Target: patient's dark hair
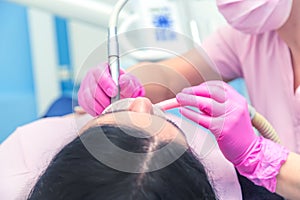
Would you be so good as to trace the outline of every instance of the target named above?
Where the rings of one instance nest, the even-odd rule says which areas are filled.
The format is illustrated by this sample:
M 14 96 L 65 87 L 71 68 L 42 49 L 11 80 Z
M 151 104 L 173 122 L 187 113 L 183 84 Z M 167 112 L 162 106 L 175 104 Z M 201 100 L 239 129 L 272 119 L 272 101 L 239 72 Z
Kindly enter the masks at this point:
M 101 132 L 114 144 L 127 151 L 139 153 L 148 153 L 149 149 L 154 150 L 156 150 L 166 145 L 166 141 L 161 141 L 153 148 L 154 137 L 149 137 L 139 138 L 131 136 L 125 133 L 132 132 L 139 132 L 138 135 L 148 135 L 144 131 L 129 127 L 119 127 L 112 125 L 102 125 L 104 126 L 95 127 L 88 129 L 80 138 L 78 137 L 67 145 L 55 156 L 46 170 L 39 179 L 29 195 L 28 199 L 33 200 L 113 200 L 157 200 L 165 199 L 176 200 L 205 200 L 216 199 L 215 195 L 204 168 L 189 149 L 182 154 L 176 161 L 165 167 L 156 171 L 140 173 L 130 173 L 117 170 L 107 166 L 93 157 L 93 155 L 87 150 L 82 141 L 87 139 L 93 141 L 93 137 Z M 140 161 L 139 166 L 144 166 L 154 161 L 150 159 Z M 114 156 L 109 149 L 105 150 L 101 149 L 103 155 Z M 182 144 L 177 144 L 178 148 L 182 148 Z M 96 144 L 93 148 L 97 148 L 100 144 Z

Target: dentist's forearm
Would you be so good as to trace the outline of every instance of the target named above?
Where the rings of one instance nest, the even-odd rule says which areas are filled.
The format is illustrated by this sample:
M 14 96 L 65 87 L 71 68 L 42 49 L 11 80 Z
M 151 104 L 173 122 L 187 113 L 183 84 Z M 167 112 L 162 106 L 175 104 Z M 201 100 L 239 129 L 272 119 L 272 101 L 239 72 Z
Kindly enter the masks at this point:
M 277 193 L 288 199 L 300 199 L 300 155 L 291 152 L 288 157 L 285 163 L 284 163 L 280 169 L 279 173 L 276 178 L 277 178 L 277 182 L 276 193 Z
M 195 49 L 193 49 L 188 52 L 180 56 L 165 60 L 155 63 L 148 62 L 136 64 L 127 71 L 138 77 L 144 86 L 146 91 L 146 96 L 151 99 L 153 103 L 172 98 L 179 92 L 184 88 L 189 87 L 193 85 L 197 85 L 205 81 L 210 80 L 216 80 L 222 78 L 215 72 L 213 70 L 206 61 L 201 53 Z
M 255 184 L 263 186 L 271 192 L 275 192 L 280 195 L 287 199 L 300 199 L 300 155 L 289 151 L 289 150 L 282 146 L 264 138 L 260 137 L 260 140 L 253 145 L 247 150 L 249 151 L 243 162 L 235 166 L 240 173 L 246 177 L 254 182 Z

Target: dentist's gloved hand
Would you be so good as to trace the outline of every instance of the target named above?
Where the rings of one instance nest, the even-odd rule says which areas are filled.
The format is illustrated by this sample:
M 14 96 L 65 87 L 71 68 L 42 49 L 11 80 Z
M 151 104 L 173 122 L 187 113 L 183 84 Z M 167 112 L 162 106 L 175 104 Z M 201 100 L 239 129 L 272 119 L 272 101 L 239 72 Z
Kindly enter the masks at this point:
M 215 135 L 221 150 L 226 158 L 234 164 L 240 163 L 243 158 L 244 153 L 246 152 L 248 148 L 257 138 L 253 131 L 249 114 L 246 100 L 227 84 L 220 81 L 210 81 L 197 86 L 184 89 L 176 96 L 179 103 L 183 106 L 191 106 L 197 108 L 196 111 L 186 107 L 180 109 L 181 114 L 211 131 Z
M 247 100 L 243 97 L 230 86 L 222 81 L 210 81 L 199 85 L 184 89 L 176 97 L 178 102 L 183 106 L 190 106 L 195 108 L 182 107 L 180 110 L 181 114 L 193 121 L 210 130 L 215 136 L 220 149 L 226 158 L 235 165 L 239 172 L 257 184 L 265 187 L 272 192 L 275 192 L 276 186 L 276 177 L 282 164 L 287 160 L 288 150 L 273 142 L 256 135 L 253 130 L 248 110 Z
M 112 78 L 109 72 L 109 68 L 107 63 L 103 63 L 97 67 L 90 70 L 85 77 L 81 83 L 80 88 L 78 94 L 78 102 L 81 107 L 92 116 L 96 116 L 102 113 L 102 112 L 110 103 L 111 97 L 117 96 L 117 87 Z M 120 94 L 121 98 L 133 98 L 146 95 L 144 88 L 136 77 L 132 75 L 121 70 L 119 79 L 120 89 Z

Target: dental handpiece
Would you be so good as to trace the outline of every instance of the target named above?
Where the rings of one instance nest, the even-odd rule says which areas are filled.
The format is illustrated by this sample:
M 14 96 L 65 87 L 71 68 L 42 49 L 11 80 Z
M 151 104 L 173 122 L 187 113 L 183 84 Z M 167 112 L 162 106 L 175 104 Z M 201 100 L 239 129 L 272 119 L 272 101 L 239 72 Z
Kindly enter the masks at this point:
M 116 4 L 113 10 L 109 21 L 108 28 L 108 45 L 108 61 L 110 72 L 111 75 L 113 80 L 117 87 L 118 91 L 116 96 L 111 98 L 111 103 L 113 103 L 120 99 L 120 88 L 119 84 L 120 66 L 119 50 L 118 35 L 117 31 L 118 17 L 122 9 L 128 1 L 129 0 L 119 0 Z
M 117 28 L 115 27 L 110 27 L 108 30 L 108 61 L 109 69 L 112 79 L 116 85 L 117 87 L 117 91 L 118 91 L 116 96 L 111 98 L 111 103 L 113 103 L 120 99 L 120 93 L 119 80 L 120 70 L 119 51 L 119 47 L 117 33 Z
M 255 127 L 262 136 L 273 141 L 277 143 L 280 143 L 280 139 L 277 133 L 270 123 L 259 113 L 250 105 L 248 105 L 249 114 L 250 116 L 253 127 Z M 173 98 L 154 104 L 157 106 L 161 109 L 165 111 L 171 109 L 180 107 L 180 105 L 176 99 L 177 98 Z

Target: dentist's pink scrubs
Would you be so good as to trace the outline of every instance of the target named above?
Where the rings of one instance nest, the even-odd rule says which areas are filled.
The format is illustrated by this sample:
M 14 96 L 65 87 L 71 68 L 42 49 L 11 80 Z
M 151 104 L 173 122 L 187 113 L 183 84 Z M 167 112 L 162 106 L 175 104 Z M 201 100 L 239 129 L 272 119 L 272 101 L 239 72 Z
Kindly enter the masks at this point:
M 226 25 L 225 27 L 220 29 L 203 43 L 203 47 L 211 59 L 216 65 L 222 76 L 228 79 L 232 79 L 240 77 L 244 78 L 247 87 L 251 102 L 259 113 L 265 116 L 279 134 L 282 144 L 291 150 L 300 153 L 300 86 L 294 92 L 293 72 L 290 52 L 288 46 L 280 38 L 278 34 L 274 31 L 256 35 L 248 35 L 240 32 Z
M 27 198 L 31 190 L 34 186 L 39 177 L 47 167 L 52 159 L 62 148 L 76 137 L 79 129 L 92 118 L 87 115 L 74 118 L 56 117 L 42 119 L 18 128 L 0 146 L 0 200 L 23 200 Z M 229 200 L 237 200 L 242 199 L 240 187 L 232 164 L 227 161 L 219 150 L 217 145 L 210 135 L 203 132 L 197 125 L 193 125 L 174 116 L 173 121 L 183 128 L 183 132 L 190 132 L 187 136 L 188 141 L 201 161 L 207 169 L 208 174 L 211 178 L 212 185 L 215 189 L 217 194 L 220 199 Z

